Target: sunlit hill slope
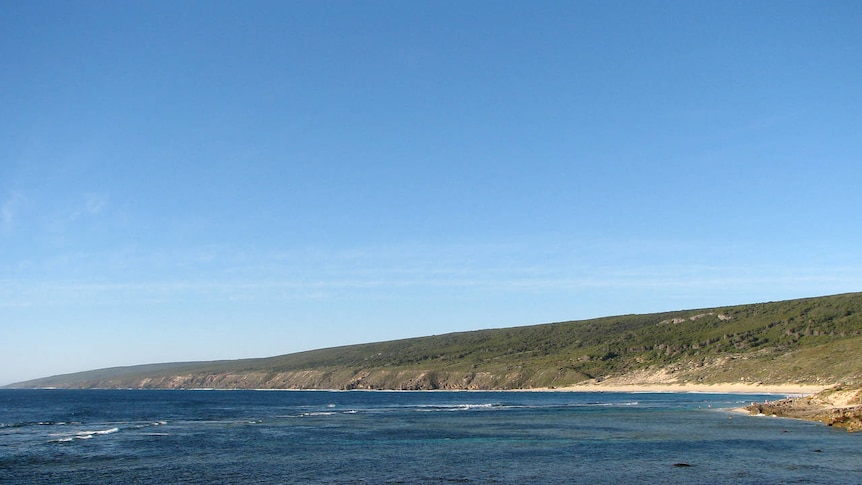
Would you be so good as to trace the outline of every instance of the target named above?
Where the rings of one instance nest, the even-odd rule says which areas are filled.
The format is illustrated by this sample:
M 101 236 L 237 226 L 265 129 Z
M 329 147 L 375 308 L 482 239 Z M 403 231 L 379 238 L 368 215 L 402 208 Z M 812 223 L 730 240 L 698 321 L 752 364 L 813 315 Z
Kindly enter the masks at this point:
M 826 384 L 862 382 L 862 292 L 824 297 L 640 315 L 629 315 L 510 328 L 483 330 L 316 350 L 267 358 L 226 361 L 161 364 L 105 369 L 45 378 L 16 384 L 10 387 L 106 388 L 341 389 L 514 389 L 560 387 L 615 378 L 631 383 L 701 383 Z

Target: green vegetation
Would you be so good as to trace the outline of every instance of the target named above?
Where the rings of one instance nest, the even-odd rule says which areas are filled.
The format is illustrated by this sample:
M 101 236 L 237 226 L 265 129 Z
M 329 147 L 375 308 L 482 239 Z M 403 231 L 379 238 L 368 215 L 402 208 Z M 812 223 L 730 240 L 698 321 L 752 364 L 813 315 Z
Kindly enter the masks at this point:
M 13 387 L 252 388 L 503 389 L 564 386 L 632 375 L 632 379 L 661 378 L 663 382 L 724 383 L 729 382 L 822 384 L 862 382 L 862 292 L 797 300 L 642 315 L 630 315 L 511 328 L 475 331 L 317 350 L 261 359 L 138 366 L 94 371 L 24 382 Z

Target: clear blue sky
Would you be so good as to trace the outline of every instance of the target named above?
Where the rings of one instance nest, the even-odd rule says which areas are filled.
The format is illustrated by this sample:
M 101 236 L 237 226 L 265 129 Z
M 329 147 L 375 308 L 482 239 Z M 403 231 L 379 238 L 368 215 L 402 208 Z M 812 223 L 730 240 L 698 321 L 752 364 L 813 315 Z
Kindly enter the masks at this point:
M 59 373 L 142 363 L 260 357 L 324 347 L 450 332 L 604 316 L 758 302 L 862 290 L 862 33 L 862 1 L 774 1 L 346 2 L 292 1 L 4 1 L 0 7 L 0 384 Z

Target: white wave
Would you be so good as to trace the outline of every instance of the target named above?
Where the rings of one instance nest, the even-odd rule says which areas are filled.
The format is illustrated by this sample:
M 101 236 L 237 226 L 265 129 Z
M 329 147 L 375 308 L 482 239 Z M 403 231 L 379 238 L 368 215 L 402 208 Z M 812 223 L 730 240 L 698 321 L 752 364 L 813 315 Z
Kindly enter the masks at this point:
M 462 411 L 475 410 L 490 409 L 501 406 L 496 406 L 492 404 L 488 403 L 489 404 L 464 404 L 452 406 L 447 409 L 450 411 Z
M 593 402 L 582 404 L 576 404 L 570 407 L 609 407 L 632 406 L 636 406 L 640 405 L 639 401 L 627 401 L 625 402 Z
M 480 404 L 440 404 L 422 405 L 414 406 L 414 409 L 420 412 L 455 411 L 486 410 L 484 409 L 501 409 L 507 407 L 500 404 L 494 403 L 482 403 Z
M 70 442 L 74 440 L 86 440 L 93 439 L 95 436 L 112 434 L 121 430 L 117 427 L 101 430 L 85 430 L 72 433 L 53 433 L 48 435 L 57 438 L 49 441 L 50 442 L 55 442 L 59 443 L 66 442 Z
M 499 407 L 499 405 L 490 403 L 486 403 L 484 404 L 466 404 L 461 406 L 462 409 L 491 409 L 489 408 Z
M 114 427 L 109 429 L 103 430 L 85 431 L 81 431 L 75 434 L 79 435 L 103 435 L 115 433 L 119 431 L 120 428 Z

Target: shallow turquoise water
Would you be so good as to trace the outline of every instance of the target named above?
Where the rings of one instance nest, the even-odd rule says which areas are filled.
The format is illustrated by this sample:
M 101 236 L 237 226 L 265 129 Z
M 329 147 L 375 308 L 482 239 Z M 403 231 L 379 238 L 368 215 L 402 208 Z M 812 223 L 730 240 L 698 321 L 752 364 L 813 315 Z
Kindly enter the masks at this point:
M 733 414 L 730 409 L 751 401 L 776 397 L 739 395 L 519 392 L 136 391 L 0 390 L 0 483 L 559 483 L 758 483 L 862 483 L 862 436 L 807 422 Z

